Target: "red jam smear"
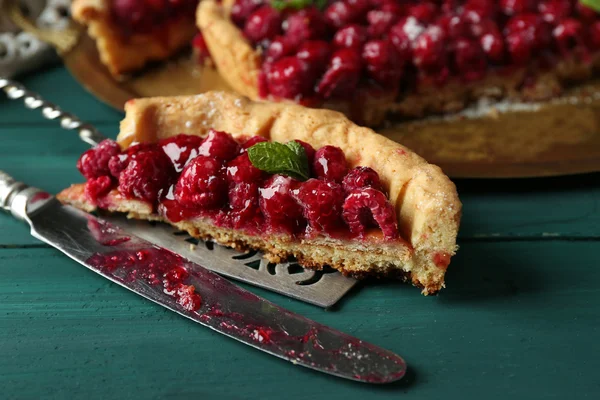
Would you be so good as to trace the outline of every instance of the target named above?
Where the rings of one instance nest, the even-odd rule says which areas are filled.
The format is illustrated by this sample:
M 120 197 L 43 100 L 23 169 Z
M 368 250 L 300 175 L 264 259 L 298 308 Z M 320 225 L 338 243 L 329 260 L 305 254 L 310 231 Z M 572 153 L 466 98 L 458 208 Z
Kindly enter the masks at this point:
M 367 167 L 349 168 L 344 152 L 339 147 L 325 146 L 316 150 L 307 143 L 299 141 L 305 150 L 311 173 L 310 179 L 301 181 L 282 175 L 271 175 L 256 168 L 248 159 L 247 148 L 266 139 L 258 137 L 237 141 L 228 133 L 211 130 L 206 138 L 184 135 L 164 139 L 154 144 L 136 144 L 123 151 L 113 140 L 106 140 L 82 155 L 77 164 L 79 170 L 87 178 L 85 193 L 89 201 L 101 207 L 110 202 L 106 200 L 116 188 L 123 197 L 144 201 L 152 205 L 157 212 L 171 222 L 201 218 L 211 219 L 216 226 L 241 230 L 258 235 L 280 233 L 307 238 L 318 235 L 342 238 L 362 238 L 370 231 L 379 229 L 387 240 L 399 240 L 397 220 L 394 208 L 387 198 L 377 172 Z
M 231 19 L 243 32 L 246 38 L 263 52 L 263 63 L 259 86 L 261 97 L 286 98 L 309 104 L 329 99 L 343 98 L 364 90 L 368 92 L 406 90 L 423 85 L 442 85 L 452 79 L 467 82 L 479 81 L 492 71 L 504 74 L 521 67 L 531 65 L 543 69 L 552 67 L 562 58 L 574 56 L 578 61 L 589 62 L 591 53 L 600 50 L 600 19 L 597 13 L 576 0 L 438 0 L 434 1 L 400 0 L 330 0 L 322 11 L 312 6 L 299 10 L 291 9 L 275 10 L 267 0 L 237 0 L 231 9 Z
M 196 291 L 195 287 L 188 282 L 189 274 L 185 266 L 185 261 L 180 257 L 166 250 L 158 248 L 149 248 L 133 251 L 124 250 L 92 255 L 87 261 L 90 265 L 100 269 L 104 272 L 126 281 L 131 281 L 142 279 L 152 286 L 162 285 L 164 293 L 174 298 L 184 310 L 192 312 L 199 310 L 202 304 L 202 298 Z

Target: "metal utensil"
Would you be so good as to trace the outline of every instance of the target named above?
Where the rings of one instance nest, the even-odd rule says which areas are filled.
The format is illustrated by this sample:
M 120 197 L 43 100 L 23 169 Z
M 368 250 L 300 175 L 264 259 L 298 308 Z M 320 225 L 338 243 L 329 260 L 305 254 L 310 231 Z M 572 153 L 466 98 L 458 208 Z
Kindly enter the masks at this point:
M 157 224 L 150 228 L 148 222 L 129 220 L 121 216 L 108 216 L 104 218 L 126 230 L 153 243 L 170 250 L 223 275 L 295 298 L 325 308 L 330 307 L 338 301 L 358 282 L 354 279 L 345 276 L 334 270 L 315 271 L 301 268 L 297 263 L 272 264 L 262 259 L 261 253 L 254 252 L 243 254 L 231 249 L 209 243 L 202 243 L 186 234 L 165 224 Z M 11 100 L 23 99 L 25 106 L 31 109 L 40 109 L 43 116 L 51 120 L 58 120 L 63 128 L 77 131 L 82 141 L 94 146 L 106 138 L 93 126 L 82 121 L 75 116 L 62 110 L 58 106 L 43 99 L 40 95 L 30 91 L 19 83 L 0 77 L 0 90 L 4 91 Z
M 398 355 L 292 313 L 235 285 L 206 269 L 138 237 L 133 236 L 114 225 L 72 207 L 62 205 L 49 194 L 16 181 L 0 170 L 0 207 L 31 226 L 31 235 L 54 247 L 94 272 L 170 310 L 232 338 L 290 362 L 343 378 L 372 383 L 388 383 L 402 378 L 407 368 L 404 360 Z M 164 274 L 158 274 L 157 265 L 166 266 Z M 178 278 L 169 278 L 174 270 Z M 191 293 L 192 302 L 184 293 Z M 176 279 L 174 284 L 168 279 Z

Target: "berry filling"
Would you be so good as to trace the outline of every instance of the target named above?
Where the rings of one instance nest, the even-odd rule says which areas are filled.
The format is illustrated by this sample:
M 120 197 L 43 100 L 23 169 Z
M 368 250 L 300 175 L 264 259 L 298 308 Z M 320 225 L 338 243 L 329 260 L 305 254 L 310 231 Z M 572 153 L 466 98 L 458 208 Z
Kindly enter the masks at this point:
M 250 234 L 285 234 L 302 238 L 320 235 L 343 238 L 363 237 L 367 232 L 380 230 L 386 240 L 398 239 L 398 226 L 394 209 L 384 192 L 382 183 L 376 171 L 365 166 L 349 169 L 344 152 L 339 147 L 325 146 L 316 150 L 308 143 L 295 141 L 284 144 L 271 142 L 259 136 L 237 140 L 227 133 L 211 130 L 206 138 L 195 136 L 181 135 L 161 140 L 154 144 L 136 144 L 122 151 L 116 142 L 107 139 L 82 155 L 78 162 L 78 169 L 87 179 L 84 192 L 90 202 L 104 208 L 110 206 L 112 192 L 116 191 L 123 197 L 147 202 L 161 215 L 172 222 L 196 218 L 211 219 L 217 226 L 242 230 Z
M 473 82 L 484 78 L 491 72 L 503 73 L 530 64 L 537 70 L 550 68 L 562 58 L 575 56 L 577 61 L 590 62 L 590 53 L 600 48 L 600 19 L 596 12 L 575 0 L 328 0 L 320 10 L 310 2 L 302 9 L 300 5 L 264 0 L 237 0 L 231 10 L 231 19 L 243 32 L 245 37 L 264 55 L 258 91 L 262 97 L 286 98 L 309 104 L 331 99 L 344 99 L 362 89 L 379 93 L 388 91 L 393 93 L 420 85 L 442 85 L 448 81 Z
M 194 12 L 198 3 L 197 0 L 111 0 L 109 3 L 111 17 L 115 24 L 126 34 L 133 34 L 138 33 L 142 34 L 156 32 L 157 27 L 166 23 L 182 18 L 186 18 L 193 21 Z

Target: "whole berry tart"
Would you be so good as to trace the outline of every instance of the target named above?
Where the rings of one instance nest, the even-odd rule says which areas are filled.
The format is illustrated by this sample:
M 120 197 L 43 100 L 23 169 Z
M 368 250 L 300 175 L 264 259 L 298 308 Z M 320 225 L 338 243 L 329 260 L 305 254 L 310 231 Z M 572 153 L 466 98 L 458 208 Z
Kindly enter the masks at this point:
M 199 0 L 73 0 L 71 12 L 74 19 L 87 27 L 88 33 L 96 42 L 100 58 L 113 76 L 118 77 L 138 70 L 150 62 L 164 60 L 189 45 L 197 31 L 194 21 L 194 13 Z
M 598 13 L 575 0 L 230 0 L 203 0 L 198 7 L 197 23 L 219 72 L 236 91 L 253 99 L 292 101 L 311 106 L 324 107 L 342 111 L 355 121 L 372 126 L 379 124 L 387 118 L 420 118 L 428 115 L 457 112 L 481 98 L 541 101 L 558 97 L 568 86 L 588 81 L 600 64 L 600 19 Z
M 199 238 L 209 239 L 237 249 L 260 249 L 271 262 L 279 262 L 294 256 L 303 266 L 318 269 L 328 265 L 352 276 L 396 276 L 412 282 L 426 294 L 434 294 L 444 286 L 444 275 L 456 248 L 456 239 L 461 213 L 461 205 L 454 185 L 440 170 L 406 148 L 366 128 L 358 127 L 339 112 L 278 103 L 257 102 L 225 92 L 209 92 L 198 96 L 136 99 L 128 102 L 117 141 L 107 140 L 82 154 L 77 166 L 87 181 L 64 190 L 58 197 L 61 201 L 89 211 L 100 210 L 125 213 L 134 218 L 167 222 Z

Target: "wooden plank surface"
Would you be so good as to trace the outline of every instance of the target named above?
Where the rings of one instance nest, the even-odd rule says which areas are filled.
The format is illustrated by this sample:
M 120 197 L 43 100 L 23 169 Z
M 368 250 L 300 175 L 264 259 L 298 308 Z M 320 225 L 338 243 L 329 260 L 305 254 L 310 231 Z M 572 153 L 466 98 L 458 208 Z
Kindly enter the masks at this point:
M 422 297 L 416 289 L 397 283 L 367 282 L 353 292 L 330 312 L 252 287 L 252 291 L 296 312 L 402 354 L 410 365 L 410 373 L 401 383 L 382 387 L 347 382 L 287 364 L 191 323 L 108 282 L 32 238 L 24 225 L 0 214 L 0 399 L 69 398 L 172 398 L 195 397 L 206 399 L 305 398 L 349 399 L 401 397 L 411 399 L 599 398 L 600 334 L 600 174 L 586 176 L 528 180 L 456 182 L 465 207 L 458 254 L 448 272 L 446 289 L 437 297 Z M 55 192 L 81 178 L 75 168 L 76 157 L 87 148 L 71 134 L 16 104 L 0 99 L 0 168 L 28 183 Z M 88 95 L 60 67 L 24 80 L 26 84 L 97 126 L 114 138 L 121 114 L 107 108 Z

